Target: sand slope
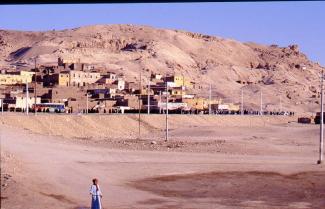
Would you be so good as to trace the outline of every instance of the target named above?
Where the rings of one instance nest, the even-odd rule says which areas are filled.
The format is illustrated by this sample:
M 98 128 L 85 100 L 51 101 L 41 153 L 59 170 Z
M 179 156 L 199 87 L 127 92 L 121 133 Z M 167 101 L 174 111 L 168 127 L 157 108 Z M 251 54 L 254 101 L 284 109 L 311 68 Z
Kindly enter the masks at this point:
M 61 115 L 39 114 L 35 117 L 32 113 L 28 116 L 21 114 L 6 114 L 0 117 L 2 124 L 29 130 L 35 133 L 50 135 L 55 135 L 67 137 L 84 138 L 92 138 L 96 139 L 107 138 L 138 138 L 139 122 L 137 114 L 113 115 Z M 236 130 L 236 127 L 261 127 L 272 124 L 285 124 L 291 121 L 295 121 L 295 117 L 277 116 L 272 117 L 270 116 L 243 116 L 245 117 L 232 115 L 226 116 L 190 115 L 169 115 L 169 129 L 172 131 L 180 128 L 207 127 L 232 127 Z M 140 130 L 142 137 L 147 138 L 153 136 L 163 136 L 165 128 L 165 115 L 151 115 L 149 116 L 144 114 L 140 116 Z

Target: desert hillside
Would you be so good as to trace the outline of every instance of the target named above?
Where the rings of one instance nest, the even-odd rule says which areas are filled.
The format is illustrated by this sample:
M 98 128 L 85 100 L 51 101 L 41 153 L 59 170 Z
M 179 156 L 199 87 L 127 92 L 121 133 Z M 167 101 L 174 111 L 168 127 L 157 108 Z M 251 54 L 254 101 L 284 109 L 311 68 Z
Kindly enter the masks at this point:
M 311 62 L 307 56 L 300 51 L 298 46 L 293 44 L 287 47 L 280 47 L 276 45 L 269 46 L 252 43 L 242 43 L 234 40 L 177 30 L 159 29 L 146 26 L 124 25 L 96 25 L 58 31 L 34 32 L 28 32 L 4 30 L 0 30 L 0 65 L 4 67 L 11 65 L 33 66 L 35 57 L 38 64 L 49 64 L 57 62 L 58 57 L 74 60 L 79 60 L 85 63 L 97 64 L 99 69 L 104 66 L 111 70 L 122 74 L 129 80 L 138 80 L 140 70 L 145 81 L 151 72 L 160 73 L 170 73 L 183 74 L 202 86 L 193 92 L 207 97 L 208 85 L 212 85 L 213 97 L 221 97 L 226 101 L 240 103 L 241 88 L 244 90 L 244 102 L 247 107 L 259 108 L 260 100 L 260 91 L 263 91 L 263 103 L 268 110 L 277 110 L 281 107 L 285 110 L 301 112 L 312 112 L 317 111 L 319 98 L 319 74 L 322 68 L 319 64 Z

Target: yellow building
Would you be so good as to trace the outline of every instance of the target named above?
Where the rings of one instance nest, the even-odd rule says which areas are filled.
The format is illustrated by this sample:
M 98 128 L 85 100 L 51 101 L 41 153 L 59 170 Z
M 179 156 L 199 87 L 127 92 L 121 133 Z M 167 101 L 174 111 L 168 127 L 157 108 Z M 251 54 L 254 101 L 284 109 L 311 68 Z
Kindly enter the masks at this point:
M 203 98 L 184 98 L 182 101 L 185 103 L 187 103 L 187 106 L 193 109 L 202 110 L 207 109 L 208 107 L 209 101 L 207 99 Z
M 212 99 L 210 102 L 209 99 L 205 98 L 195 97 L 197 98 L 183 98 L 182 102 L 187 103 L 187 105 L 188 107 L 199 110 L 205 110 L 209 108 L 209 102 L 212 105 L 216 104 L 220 104 L 221 103 L 221 99 L 217 100 L 218 99 Z
M 26 82 L 30 83 L 32 82 L 32 78 L 35 73 L 33 72 L 24 71 L 20 71 L 20 73 L 18 74 L 15 73 L 11 74 L 0 74 L 0 85 L 9 85 L 22 84 L 26 84 Z
M 69 86 L 70 84 L 70 77 L 69 72 L 61 72 L 60 74 L 59 72 L 58 79 L 58 85 L 61 86 Z
M 179 87 L 184 86 L 188 88 L 193 88 L 194 85 L 193 84 L 189 79 L 181 75 L 175 75 L 173 76 L 167 77 L 167 81 L 169 82 L 173 82 L 175 85 L 175 87 Z

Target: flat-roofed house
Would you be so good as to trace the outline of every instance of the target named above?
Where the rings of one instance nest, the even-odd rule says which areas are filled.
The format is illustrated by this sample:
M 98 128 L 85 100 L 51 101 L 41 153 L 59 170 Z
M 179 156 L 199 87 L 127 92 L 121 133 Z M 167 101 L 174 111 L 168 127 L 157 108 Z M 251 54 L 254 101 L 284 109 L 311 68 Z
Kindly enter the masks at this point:
M 59 73 L 58 76 L 58 85 L 63 86 L 70 86 L 70 73 L 67 71 L 63 71 Z
M 97 82 L 101 84 L 113 84 L 117 79 L 117 78 L 116 74 L 112 72 L 108 72 L 107 74 L 101 76 L 101 77 Z
M 117 82 L 117 89 L 120 90 L 124 90 L 125 88 L 125 81 L 121 79 L 118 79 Z
M 20 71 L 19 73 L 13 72 L 15 73 L 1 73 L 0 76 L 0 85 L 9 85 L 22 84 L 26 84 L 26 82 L 31 83 L 32 81 L 33 75 L 35 74 L 34 72 L 24 71 Z
M 194 87 L 194 83 L 189 80 L 188 78 L 181 75 L 174 75 L 170 76 L 167 76 L 165 79 L 165 81 L 168 81 L 166 82 L 171 84 L 169 85 L 172 87 L 179 87 L 184 86 L 188 88 L 192 88 Z
M 35 103 L 35 97 L 33 96 L 29 96 L 27 99 L 25 95 L 18 95 L 10 98 L 8 97 L 2 100 L 7 104 L 8 109 L 22 109 L 20 110 L 26 109 L 27 104 L 28 106 L 28 108 L 32 108 L 32 107 Z M 41 97 L 36 97 L 36 104 L 42 103 L 41 102 Z
M 86 86 L 86 84 L 91 84 L 95 83 L 101 78 L 100 73 L 96 72 L 88 72 L 72 70 L 73 71 L 69 71 L 70 85 L 71 86 Z

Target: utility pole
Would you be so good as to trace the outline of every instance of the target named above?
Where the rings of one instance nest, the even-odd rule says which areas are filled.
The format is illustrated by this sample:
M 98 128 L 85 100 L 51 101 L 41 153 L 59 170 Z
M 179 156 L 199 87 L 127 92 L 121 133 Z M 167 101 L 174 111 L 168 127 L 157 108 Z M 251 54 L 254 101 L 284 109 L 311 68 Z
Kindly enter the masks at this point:
M 323 101 L 324 91 L 323 87 L 324 77 L 324 73 L 322 69 L 321 80 L 321 106 L 320 110 L 321 108 L 320 115 L 320 139 L 319 156 L 319 161 L 318 159 L 317 164 L 322 164 L 323 160 L 323 145 L 324 147 L 323 138 L 323 132 L 324 134 L 323 125 L 323 116 L 324 112 L 323 105 Z
M 0 99 L 1 105 L 1 113 L 3 116 L 3 105 L 4 107 L 3 99 Z
M 166 136 L 165 141 L 168 141 L 168 137 L 169 139 L 168 134 L 168 88 L 167 79 L 166 82 Z
M 36 58 L 35 56 L 34 63 L 35 64 L 34 67 L 35 73 L 34 88 L 34 101 L 35 99 L 34 104 L 34 113 L 36 116 L 36 111 L 37 97 L 37 89 L 36 91 L 37 85 L 37 72 L 36 65 L 37 67 L 36 62 Z
M 26 115 L 28 115 L 29 111 L 29 107 L 28 102 L 29 98 L 28 85 L 28 81 L 26 77 Z
M 88 91 L 86 94 L 86 114 L 88 114 L 89 105 L 88 102 Z
M 161 115 L 161 107 L 162 97 L 162 93 L 163 92 L 159 91 L 159 105 L 160 103 L 159 108 L 159 112 Z
M 260 95 L 260 115 L 263 115 L 263 99 L 262 96 L 263 98 L 262 92 L 261 90 Z
M 138 110 L 139 108 L 138 115 L 138 139 L 140 139 L 141 133 L 141 115 L 140 117 L 141 113 L 141 105 L 140 101 L 141 95 L 141 70 L 140 68 L 139 83 L 139 90 L 138 105 Z
M 149 76 L 148 86 L 148 90 L 147 95 L 148 93 L 148 97 L 147 100 L 148 98 L 147 107 L 147 113 L 150 114 L 150 78 Z
M 184 76 L 182 72 L 182 82 L 181 93 L 182 99 L 183 97 L 183 88 L 185 88 L 185 85 Z
M 282 99 L 280 94 L 280 112 L 282 112 Z
M 241 115 L 244 115 L 244 102 L 243 93 L 243 89 L 241 89 Z
M 211 112 L 211 83 L 209 86 L 209 111 L 208 113 L 210 116 Z

